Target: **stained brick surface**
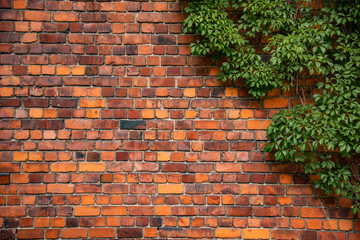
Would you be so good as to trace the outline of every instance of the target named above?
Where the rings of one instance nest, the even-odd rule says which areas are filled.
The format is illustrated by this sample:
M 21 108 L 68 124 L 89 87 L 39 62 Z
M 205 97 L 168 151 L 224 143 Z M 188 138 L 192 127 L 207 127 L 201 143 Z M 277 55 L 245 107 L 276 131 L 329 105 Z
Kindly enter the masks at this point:
M 323 210 L 315 193 L 297 165 L 273 162 L 273 155 L 262 152 L 266 138 L 265 130 L 275 113 L 291 104 L 292 92 L 282 92 L 277 89 L 261 100 L 251 98 L 241 80 L 235 83 L 221 83 L 216 80 L 217 68 L 212 65 L 210 59 L 191 56 L 189 44 L 198 37 L 182 33 L 183 10 L 187 3 L 179 0 L 111 1 L 72 1 L 2 0 L 0 16 L 0 74 L 0 140 L 0 239 L 148 238 L 217 239 L 334 239 L 333 230 L 339 239 L 359 239 L 360 223 L 352 213 L 349 200 L 338 198 L 325 198 Z M 311 93 L 314 79 L 306 81 L 306 92 Z

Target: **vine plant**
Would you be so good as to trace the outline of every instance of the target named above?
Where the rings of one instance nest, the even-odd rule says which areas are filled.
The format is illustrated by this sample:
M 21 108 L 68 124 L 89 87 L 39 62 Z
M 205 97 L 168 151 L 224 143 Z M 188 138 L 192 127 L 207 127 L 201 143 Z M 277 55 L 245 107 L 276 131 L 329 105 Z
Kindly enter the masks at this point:
M 360 149 L 360 1 L 355 0 L 202 0 L 190 2 L 185 10 L 189 15 L 184 22 L 184 31 L 200 35 L 201 39 L 191 45 L 192 54 L 202 56 L 211 56 L 220 66 L 219 81 L 244 79 L 250 94 L 256 98 L 264 97 L 272 89 L 279 88 L 286 90 L 293 89 L 294 97 L 298 99 L 299 104 L 276 114 L 267 130 L 269 142 L 264 151 L 275 151 L 275 160 L 290 161 L 302 164 L 306 174 L 318 175 L 315 185 L 327 194 L 341 195 L 353 201 L 353 213 L 360 212 L 360 179 L 357 159 Z M 307 76 L 317 76 L 322 79 L 317 85 L 317 94 L 313 94 L 311 103 L 307 103 L 303 89 L 299 83 Z M 265 44 L 253 45 L 251 39 L 262 39 Z

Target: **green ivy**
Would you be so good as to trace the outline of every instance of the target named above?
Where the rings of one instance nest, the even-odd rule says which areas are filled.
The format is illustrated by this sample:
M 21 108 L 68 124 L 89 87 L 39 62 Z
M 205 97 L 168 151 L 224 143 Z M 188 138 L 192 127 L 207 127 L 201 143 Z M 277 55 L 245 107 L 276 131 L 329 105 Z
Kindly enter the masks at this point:
M 338 194 L 353 200 L 353 213 L 360 212 L 360 180 L 358 166 L 354 163 L 356 155 L 360 153 L 360 28 L 360 1 L 352 0 L 333 0 L 325 1 L 325 6 L 318 7 L 324 1 L 316 0 L 204 0 L 191 2 L 185 10 L 189 15 L 184 22 L 184 31 L 201 36 L 201 40 L 191 44 L 191 53 L 200 56 L 211 56 L 220 67 L 218 78 L 221 81 L 244 79 L 250 94 L 256 98 L 264 97 L 271 89 L 278 88 L 285 90 L 293 89 L 295 98 L 299 100 L 300 104 L 276 114 L 267 130 L 269 142 L 264 151 L 275 151 L 275 160 L 296 162 L 302 164 L 306 174 L 318 175 L 319 180 L 315 181 L 315 186 L 328 194 Z M 314 103 L 308 104 L 300 82 L 310 75 L 325 79 L 317 85 L 319 94 L 313 94 Z M 254 39 L 262 40 L 263 44 L 252 44 Z

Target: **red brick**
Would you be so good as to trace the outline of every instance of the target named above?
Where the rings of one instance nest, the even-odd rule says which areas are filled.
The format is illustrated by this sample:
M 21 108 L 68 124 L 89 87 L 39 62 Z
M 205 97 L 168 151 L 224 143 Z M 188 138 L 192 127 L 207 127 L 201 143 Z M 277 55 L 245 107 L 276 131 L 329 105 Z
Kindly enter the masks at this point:
M 4 162 L 0 162 L 0 166 L 1 172 L 9 172 L 7 173 L 16 172 L 20 172 L 20 164 L 16 163 L 10 163 Z
M 140 206 L 130 206 L 129 209 L 129 215 L 132 216 L 152 216 L 154 213 L 154 207 Z
M 88 229 L 84 228 L 63 228 L 61 232 L 62 239 L 63 238 L 86 238 L 88 235 Z
M 53 19 L 54 17 L 54 21 L 61 22 L 76 22 L 80 19 L 79 18 L 78 14 L 74 13 L 66 12 L 54 12 Z
M 126 215 L 127 213 L 127 209 L 126 207 L 118 206 L 103 206 L 102 209 L 102 215 L 107 216 L 113 216 Z
M 94 228 L 90 229 L 90 237 L 95 238 L 114 238 L 115 236 L 115 229 L 107 228 Z
M 269 172 L 270 168 L 269 164 L 261 163 L 244 163 L 244 172 Z
M 138 16 L 137 21 L 140 22 L 162 22 L 163 20 L 163 15 L 159 13 L 139 13 Z
M 24 20 L 29 21 L 50 21 L 51 19 L 51 14 L 48 12 L 29 11 L 24 11 Z
M 289 186 L 287 189 L 287 194 L 290 195 L 311 195 L 312 193 L 312 187 L 310 186 L 303 186 L 299 185 L 301 186 Z
M 100 207 L 96 206 L 78 206 L 74 208 L 74 216 L 96 216 L 100 214 Z
M 130 34 L 123 36 L 123 43 L 126 45 L 131 45 L 146 44 L 150 43 L 150 40 L 149 36 L 145 35 L 128 35 Z
M 8 217 L 6 218 L 15 217 L 24 217 L 26 214 L 26 207 L 24 206 L 9 206 L 5 207 L 0 207 L 0 217 Z
M 289 104 L 288 101 L 288 99 L 282 98 L 278 98 L 274 99 L 264 99 L 263 103 L 263 107 L 266 108 L 287 108 Z
M 301 208 L 301 217 L 306 218 L 324 218 L 326 215 L 323 209 L 321 208 Z
M 91 120 L 75 119 L 68 119 L 70 120 L 65 120 L 65 128 L 74 129 L 90 129 L 92 126 L 92 122 Z
M 19 229 L 17 232 L 17 238 L 20 239 L 42 239 L 44 236 L 44 230 L 42 229 Z

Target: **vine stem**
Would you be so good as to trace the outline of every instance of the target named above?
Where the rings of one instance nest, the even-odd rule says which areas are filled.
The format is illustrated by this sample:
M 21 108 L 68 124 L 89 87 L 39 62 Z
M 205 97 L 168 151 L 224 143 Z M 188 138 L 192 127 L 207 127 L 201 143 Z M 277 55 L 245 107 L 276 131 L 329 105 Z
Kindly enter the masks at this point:
M 332 229 L 332 227 L 329 220 L 328 214 L 325 210 L 325 206 L 324 208 L 322 199 L 317 192 L 313 184 L 311 183 L 312 188 L 315 193 L 316 196 L 319 201 L 320 206 L 324 214 L 326 220 L 329 226 L 331 232 L 335 237 L 338 240 L 339 240 L 339 239 Z

